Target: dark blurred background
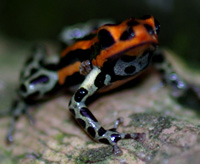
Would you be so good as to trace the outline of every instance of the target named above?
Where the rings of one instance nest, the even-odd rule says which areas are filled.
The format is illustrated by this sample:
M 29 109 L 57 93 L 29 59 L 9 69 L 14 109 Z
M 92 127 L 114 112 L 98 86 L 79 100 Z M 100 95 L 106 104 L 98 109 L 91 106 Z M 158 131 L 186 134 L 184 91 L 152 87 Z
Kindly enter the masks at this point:
M 5 36 L 9 38 L 14 38 L 26 41 L 44 39 L 55 40 L 63 27 L 80 22 L 85 22 L 91 19 L 96 19 L 109 18 L 120 21 L 129 17 L 141 17 L 142 15 L 151 14 L 157 18 L 161 24 L 160 41 L 160 45 L 171 49 L 181 56 L 191 67 L 200 68 L 200 48 L 199 44 L 200 34 L 200 0 L 189 0 L 191 1 L 183 0 L 101 0 L 97 1 L 93 0 L 56 0 L 36 0 L 32 1 L 22 0 L 0 0 L 0 37 Z

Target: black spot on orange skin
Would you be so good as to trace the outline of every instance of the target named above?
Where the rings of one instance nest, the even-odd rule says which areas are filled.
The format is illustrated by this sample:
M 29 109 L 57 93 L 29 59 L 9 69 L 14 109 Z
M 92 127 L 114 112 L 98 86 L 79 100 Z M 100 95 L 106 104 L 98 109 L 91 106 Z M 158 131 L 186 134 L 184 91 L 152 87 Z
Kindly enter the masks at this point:
M 115 43 L 115 42 L 112 36 L 109 31 L 108 31 L 104 29 L 103 29 L 99 31 L 98 34 L 99 44 L 104 48 L 105 48 L 109 47 Z

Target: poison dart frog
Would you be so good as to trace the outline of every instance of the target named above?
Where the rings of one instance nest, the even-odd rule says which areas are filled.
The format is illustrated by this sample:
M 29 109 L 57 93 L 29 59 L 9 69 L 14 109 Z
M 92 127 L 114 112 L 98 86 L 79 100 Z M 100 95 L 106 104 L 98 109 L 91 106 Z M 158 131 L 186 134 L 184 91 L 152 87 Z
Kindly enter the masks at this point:
M 66 47 L 62 52 L 57 63 L 50 63 L 46 62 L 45 58 L 46 53 L 44 47 L 38 46 L 27 60 L 21 73 L 20 78 L 20 84 L 17 91 L 19 98 L 12 104 L 10 112 L 13 117 L 13 121 L 7 136 L 8 141 L 12 142 L 13 138 L 14 124 L 21 114 L 28 113 L 29 107 L 39 101 L 67 88 L 77 88 L 69 103 L 68 108 L 79 124 L 89 135 L 95 141 L 113 146 L 114 155 L 123 153 L 117 145 L 117 142 L 123 139 L 133 139 L 141 142 L 145 137 L 145 133 L 121 133 L 116 130 L 122 120 L 118 118 L 113 129 L 105 129 L 90 111 L 86 105 L 86 100 L 97 92 L 107 91 L 115 88 L 133 79 L 140 74 L 151 64 L 162 74 L 162 77 L 166 83 L 179 90 L 187 90 L 188 86 L 174 71 L 165 59 L 162 53 L 157 53 L 156 51 L 158 44 L 158 36 L 160 29 L 160 23 L 152 16 L 145 16 L 139 19 L 131 18 L 125 20 L 118 24 L 106 24 L 92 31 L 81 38 L 76 39 L 74 43 Z

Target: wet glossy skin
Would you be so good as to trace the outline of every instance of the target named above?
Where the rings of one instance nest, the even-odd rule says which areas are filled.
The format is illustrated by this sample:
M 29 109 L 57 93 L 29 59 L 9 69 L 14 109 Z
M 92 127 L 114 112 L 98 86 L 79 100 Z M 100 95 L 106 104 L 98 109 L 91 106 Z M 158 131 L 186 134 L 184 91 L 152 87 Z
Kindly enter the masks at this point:
M 171 80 L 170 78 L 174 72 L 161 53 L 154 53 L 158 44 L 158 35 L 160 28 L 159 23 L 151 16 L 147 16 L 140 19 L 131 18 L 124 21 L 119 24 L 109 24 L 102 26 L 98 29 L 93 31 L 91 34 L 69 46 L 62 52 L 58 63 L 49 63 L 45 61 L 46 53 L 43 47 L 39 46 L 35 49 L 32 56 L 27 61 L 21 73 L 20 80 L 20 85 L 18 91 L 19 98 L 14 104 L 11 109 L 13 117 L 13 122 L 8 135 L 8 140 L 11 141 L 13 140 L 12 136 L 14 123 L 23 112 L 27 113 L 29 106 L 40 100 L 52 95 L 67 88 L 73 88 L 74 86 L 78 86 L 78 88 L 72 97 L 69 104 L 69 109 L 75 118 L 85 130 L 95 141 L 112 145 L 115 154 L 121 154 L 121 149 L 117 146 L 117 142 L 122 139 L 133 139 L 141 141 L 143 140 L 145 135 L 142 133 L 119 133 L 117 130 L 118 125 L 123 120 L 118 119 L 113 129 L 107 130 L 103 128 L 84 103 L 88 97 L 93 95 L 96 91 L 106 91 L 114 88 L 128 81 L 133 79 L 145 70 L 153 60 L 153 65 L 162 72 L 162 76 L 166 83 L 171 85 L 175 88 L 182 90 L 187 89 L 187 84 L 177 76 Z

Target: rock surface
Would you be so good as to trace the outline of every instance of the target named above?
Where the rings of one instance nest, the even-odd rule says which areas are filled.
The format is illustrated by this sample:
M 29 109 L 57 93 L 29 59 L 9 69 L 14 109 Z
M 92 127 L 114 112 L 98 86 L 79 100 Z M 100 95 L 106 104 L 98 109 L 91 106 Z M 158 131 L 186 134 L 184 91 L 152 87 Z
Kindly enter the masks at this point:
M 169 88 L 165 87 L 160 87 L 160 79 L 158 74 L 149 70 L 146 74 L 145 80 L 140 79 L 130 87 L 126 87 L 111 93 L 102 95 L 89 105 L 90 109 L 105 128 L 112 128 L 116 119 L 120 117 L 124 117 L 124 124 L 118 128 L 120 132 L 143 132 L 147 134 L 144 143 L 139 143 L 133 140 L 123 140 L 118 143 L 123 152 L 123 156 L 114 156 L 112 152 L 112 147 L 94 142 L 83 131 L 75 121 L 69 111 L 67 106 L 71 95 L 67 94 L 40 105 L 30 111 L 35 117 L 35 125 L 31 126 L 25 117 L 21 117 L 17 123 L 14 138 L 14 143 L 10 145 L 6 144 L 5 139 L 10 119 L 9 117 L 0 118 L 0 163 L 11 164 L 19 163 L 28 164 L 43 164 L 48 163 L 53 164 L 62 163 L 60 164 L 77 163 L 92 163 L 105 164 L 109 163 L 124 164 L 142 164 L 146 163 L 175 164 L 185 164 L 189 163 L 200 164 L 200 126 L 199 117 L 196 111 L 192 110 L 188 107 L 183 106 L 176 101 L 171 95 Z M 19 71 L 24 60 L 24 56 L 29 53 L 28 45 L 21 43 L 18 45 L 0 39 L 0 111 L 7 107 L 14 96 L 14 89 L 17 85 Z M 199 75 L 189 73 L 190 78 L 195 76 L 197 84 Z

